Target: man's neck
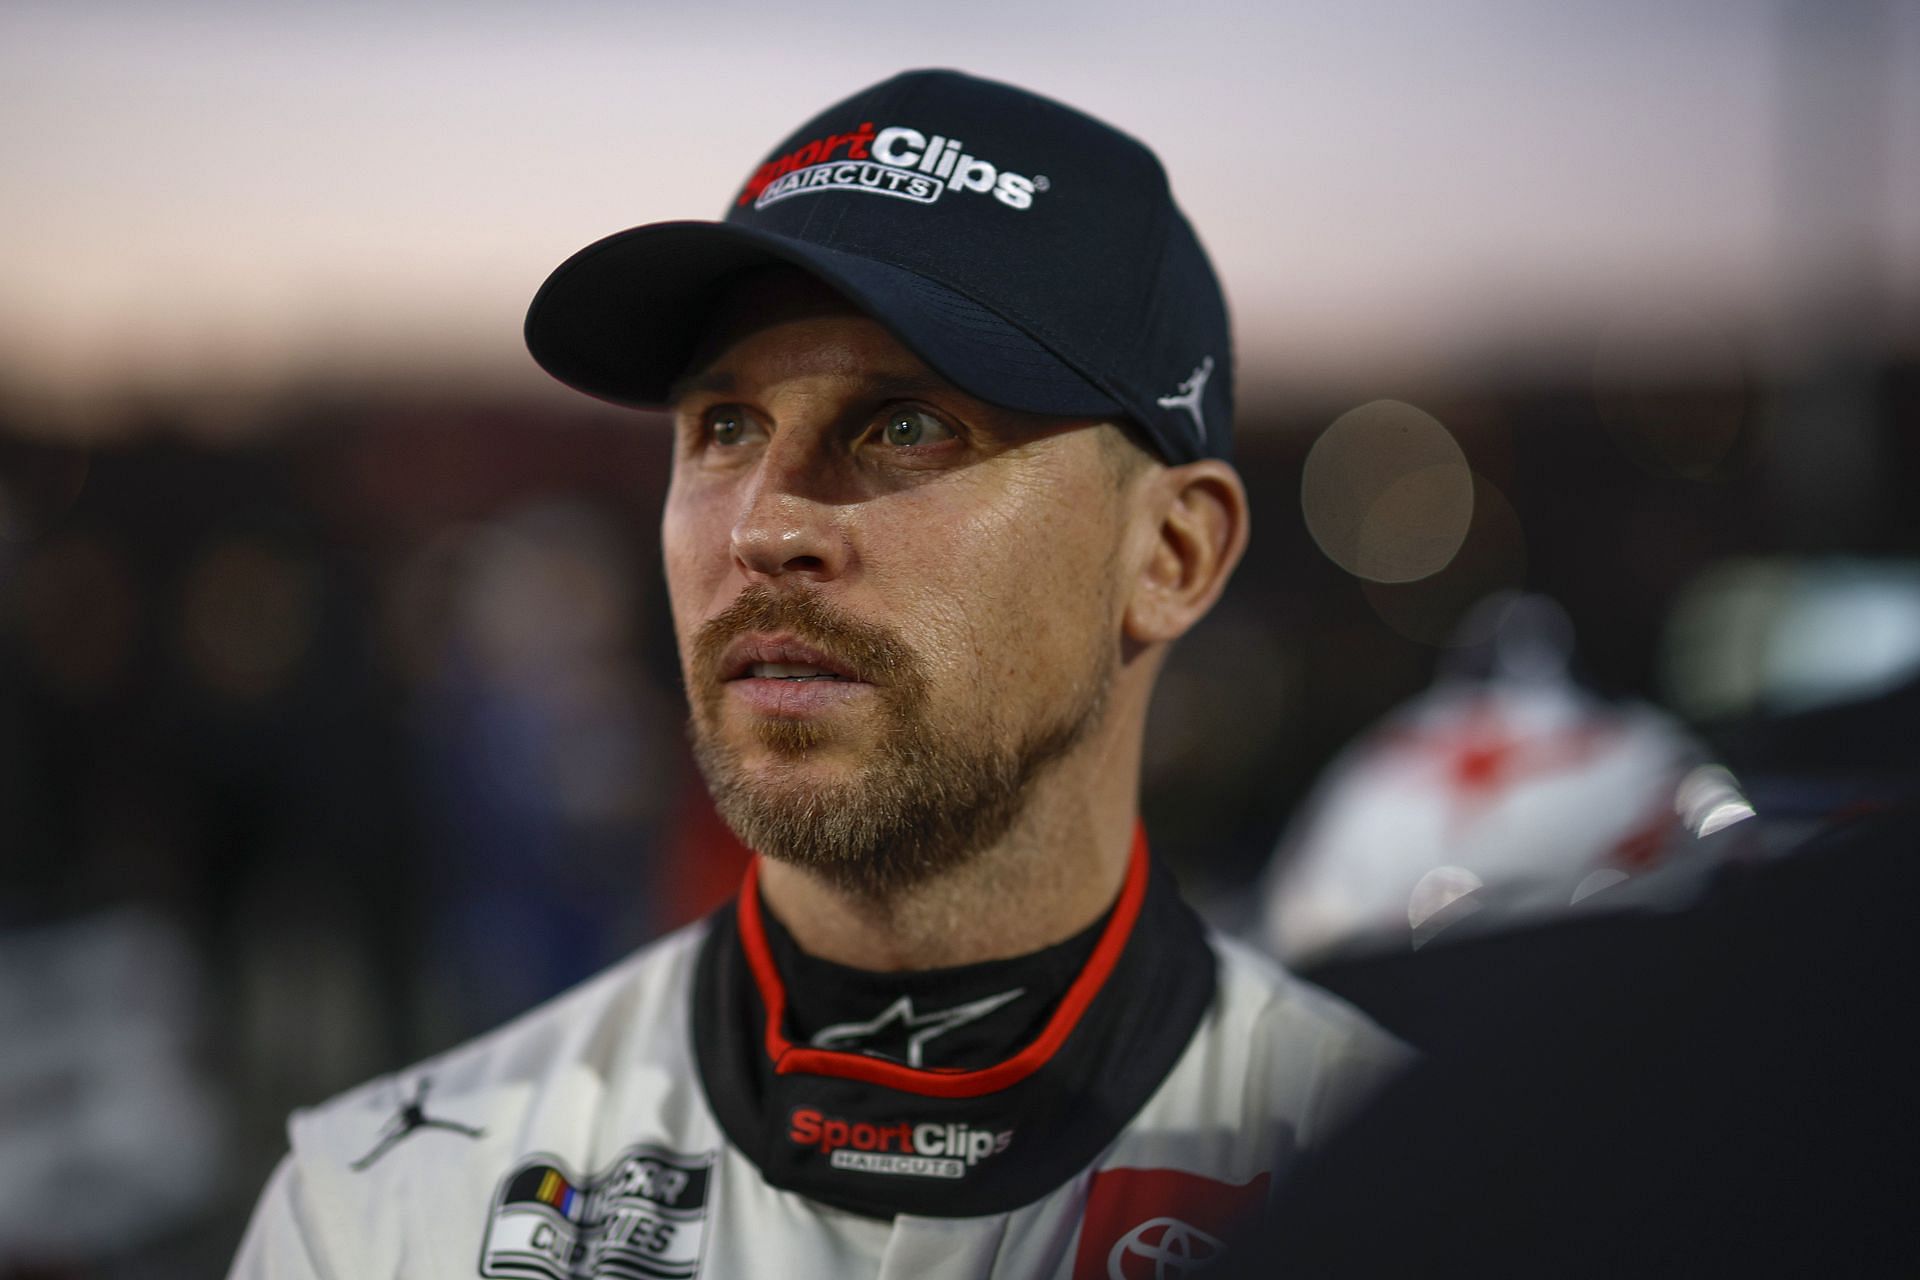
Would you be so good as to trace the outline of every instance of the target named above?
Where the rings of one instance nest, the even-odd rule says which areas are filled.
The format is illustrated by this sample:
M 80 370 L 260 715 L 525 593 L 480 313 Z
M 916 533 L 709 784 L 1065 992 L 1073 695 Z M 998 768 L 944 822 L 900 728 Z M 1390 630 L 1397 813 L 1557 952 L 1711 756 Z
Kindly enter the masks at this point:
M 1128 772 L 1125 787 L 1116 787 L 1110 773 L 1102 784 L 1078 775 L 1099 773 L 1097 762 L 1082 761 L 1045 779 L 1005 837 L 948 873 L 877 903 L 842 892 L 802 868 L 763 858 L 759 881 L 767 906 L 805 953 L 844 965 L 881 972 L 948 967 L 1023 955 L 1074 937 L 1112 906 L 1125 874 L 1136 818 L 1137 793 Z

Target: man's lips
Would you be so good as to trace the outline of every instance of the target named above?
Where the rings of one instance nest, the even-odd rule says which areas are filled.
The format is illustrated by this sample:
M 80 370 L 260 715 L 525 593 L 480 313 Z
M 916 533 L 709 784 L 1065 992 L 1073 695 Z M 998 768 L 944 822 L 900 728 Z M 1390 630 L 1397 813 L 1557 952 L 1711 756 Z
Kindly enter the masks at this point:
M 748 635 L 728 645 L 721 668 L 723 682 L 768 680 L 795 683 L 820 682 L 864 683 L 849 664 L 824 650 L 785 635 Z
M 752 715 L 777 719 L 812 719 L 873 697 L 877 688 L 857 675 L 852 664 L 820 648 L 786 635 L 747 635 L 728 646 L 719 671 L 728 696 Z

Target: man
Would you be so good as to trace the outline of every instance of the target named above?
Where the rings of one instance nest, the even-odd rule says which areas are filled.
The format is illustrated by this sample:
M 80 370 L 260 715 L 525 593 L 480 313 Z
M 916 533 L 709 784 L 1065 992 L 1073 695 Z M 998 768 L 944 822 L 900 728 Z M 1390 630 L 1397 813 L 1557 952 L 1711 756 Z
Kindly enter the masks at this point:
M 1148 700 L 1167 648 L 1213 604 L 1246 543 L 1246 496 L 1229 462 L 1231 352 L 1220 290 L 1150 151 L 1060 104 L 952 72 L 902 75 L 824 111 L 749 177 L 725 222 L 644 226 L 590 246 L 557 270 L 533 302 L 526 332 L 535 357 L 564 382 L 623 404 L 671 406 L 675 439 L 662 542 L 698 757 L 724 817 L 759 854 L 735 905 L 486 1038 L 292 1120 L 292 1151 L 269 1186 L 235 1270 L 241 1276 L 1131 1276 L 1212 1259 L 1267 1198 L 1277 1173 L 1396 1060 L 1396 1045 L 1354 1014 L 1206 933 L 1150 862 L 1135 810 Z

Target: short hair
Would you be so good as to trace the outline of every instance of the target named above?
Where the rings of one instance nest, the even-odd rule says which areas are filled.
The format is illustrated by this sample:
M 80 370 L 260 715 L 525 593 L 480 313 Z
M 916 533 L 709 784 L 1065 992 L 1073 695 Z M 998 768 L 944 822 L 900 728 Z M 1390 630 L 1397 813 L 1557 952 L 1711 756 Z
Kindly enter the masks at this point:
M 1124 489 L 1142 471 L 1150 466 L 1163 465 L 1157 450 L 1147 442 L 1139 428 L 1126 419 L 1115 419 L 1097 424 L 1101 450 L 1116 489 Z

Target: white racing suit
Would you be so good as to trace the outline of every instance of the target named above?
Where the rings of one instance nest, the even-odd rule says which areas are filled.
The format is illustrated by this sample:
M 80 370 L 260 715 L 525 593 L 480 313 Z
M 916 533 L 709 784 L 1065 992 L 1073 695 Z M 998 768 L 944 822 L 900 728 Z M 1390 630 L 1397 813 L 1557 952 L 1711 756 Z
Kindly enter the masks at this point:
M 736 905 L 648 947 L 587 983 L 466 1046 L 293 1116 L 290 1149 L 265 1190 L 231 1274 L 238 1280 L 447 1280 L 477 1276 L 548 1280 L 708 1277 L 1054 1277 L 1081 1280 L 1177 1275 L 1225 1252 L 1259 1215 L 1284 1171 L 1404 1059 L 1403 1048 L 1356 1013 L 1233 942 L 1208 935 L 1164 876 L 1152 871 L 1141 839 L 1120 898 L 1038 1033 L 1016 1053 L 980 1069 L 939 1068 L 787 1040 L 786 994 L 751 875 Z M 891 1018 L 936 1035 L 935 1022 L 902 999 L 862 1030 Z

